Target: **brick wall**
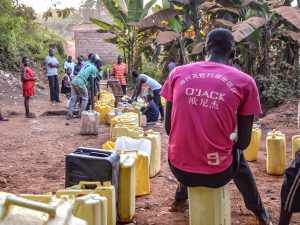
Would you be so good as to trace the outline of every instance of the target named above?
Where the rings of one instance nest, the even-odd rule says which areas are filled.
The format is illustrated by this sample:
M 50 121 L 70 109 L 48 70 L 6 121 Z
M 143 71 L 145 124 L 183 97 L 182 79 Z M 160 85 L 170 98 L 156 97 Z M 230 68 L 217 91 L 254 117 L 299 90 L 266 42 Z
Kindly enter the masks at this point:
M 95 53 L 99 55 L 101 59 L 105 64 L 110 63 L 114 63 L 116 60 L 116 47 L 112 44 L 104 42 L 103 38 L 104 39 L 113 37 L 113 34 L 103 33 L 99 33 L 95 31 L 97 30 L 75 30 L 74 32 L 75 38 L 74 36 L 75 42 L 75 52 L 76 56 L 83 55 L 86 59 L 88 54 L 91 53 Z

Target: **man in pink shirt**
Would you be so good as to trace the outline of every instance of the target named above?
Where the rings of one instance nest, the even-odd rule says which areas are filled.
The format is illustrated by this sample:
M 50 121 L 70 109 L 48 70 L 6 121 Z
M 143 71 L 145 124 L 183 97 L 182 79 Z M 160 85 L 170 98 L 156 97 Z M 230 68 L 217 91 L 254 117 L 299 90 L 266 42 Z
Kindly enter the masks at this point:
M 237 187 L 243 196 L 246 207 L 254 213 L 260 225 L 268 225 L 272 224 L 270 215 L 263 205 L 252 173 L 244 158 L 242 150 L 246 149 L 250 142 L 254 115 L 261 113 L 259 97 L 255 82 L 252 77 L 233 67 L 228 66 L 235 54 L 235 44 L 234 39 L 230 31 L 223 29 L 216 29 L 208 34 L 204 51 L 207 61 L 176 67 L 167 79 L 160 94 L 167 100 L 165 128 L 169 136 L 168 157 L 171 170 L 180 183 L 177 189 L 174 202 L 171 206 L 175 209 L 185 204 L 188 197 L 187 192 L 187 186 L 191 187 L 202 186 L 213 188 L 218 188 L 223 186 L 233 179 Z M 233 141 L 229 138 L 237 126 L 237 141 Z

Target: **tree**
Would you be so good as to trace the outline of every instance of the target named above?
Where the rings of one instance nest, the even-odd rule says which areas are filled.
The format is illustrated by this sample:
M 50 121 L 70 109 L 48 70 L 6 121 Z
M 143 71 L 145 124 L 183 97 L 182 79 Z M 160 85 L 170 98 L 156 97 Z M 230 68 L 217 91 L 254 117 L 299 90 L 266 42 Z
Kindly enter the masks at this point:
M 160 23 L 169 19 L 179 14 L 180 12 L 174 9 L 170 9 L 164 12 L 157 12 L 151 15 L 147 16 L 149 9 L 155 4 L 156 0 L 151 0 L 144 6 L 144 0 L 126 0 L 125 5 L 126 9 L 121 8 L 119 2 L 115 0 L 103 0 L 104 4 L 106 8 L 112 16 L 115 24 L 110 24 L 100 20 L 92 18 L 91 21 L 101 28 L 98 32 L 110 32 L 116 36 L 106 41 L 117 44 L 119 48 L 123 50 L 123 53 L 128 62 L 128 67 L 130 72 L 134 69 L 138 69 L 142 66 L 141 58 L 143 51 L 147 49 L 151 43 L 147 37 L 159 30 L 169 29 Z

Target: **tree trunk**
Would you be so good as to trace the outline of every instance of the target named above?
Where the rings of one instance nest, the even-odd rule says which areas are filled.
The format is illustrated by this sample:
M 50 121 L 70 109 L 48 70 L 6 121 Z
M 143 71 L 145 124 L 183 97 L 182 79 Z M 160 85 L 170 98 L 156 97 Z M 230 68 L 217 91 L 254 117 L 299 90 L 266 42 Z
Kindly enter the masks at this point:
M 269 43 L 271 38 L 270 35 L 270 31 L 265 27 L 263 30 L 262 34 L 261 45 L 262 49 L 262 53 L 260 61 L 259 60 L 258 74 L 269 76 L 270 72 L 270 67 L 269 50 Z

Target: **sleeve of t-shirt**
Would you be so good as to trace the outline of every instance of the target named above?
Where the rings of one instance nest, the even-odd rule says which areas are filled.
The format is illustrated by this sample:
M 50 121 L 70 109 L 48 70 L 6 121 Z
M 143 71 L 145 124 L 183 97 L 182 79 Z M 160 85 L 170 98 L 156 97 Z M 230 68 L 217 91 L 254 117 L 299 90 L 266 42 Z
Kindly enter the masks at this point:
M 67 63 L 65 61 L 64 65 L 64 69 L 67 69 Z
M 243 94 L 243 98 L 237 112 L 238 115 L 245 115 L 243 116 L 250 115 L 256 115 L 262 112 L 259 98 L 259 94 L 257 89 L 256 84 L 253 78 L 250 78 L 248 84 L 244 87 Z
M 47 56 L 45 59 L 45 62 L 48 66 L 49 62 L 49 58 Z
M 175 74 L 175 70 L 174 69 L 168 77 L 164 84 L 160 93 L 161 96 L 165 98 L 168 102 L 173 102 L 173 75 Z

